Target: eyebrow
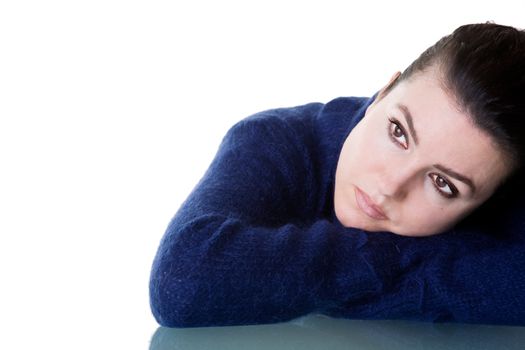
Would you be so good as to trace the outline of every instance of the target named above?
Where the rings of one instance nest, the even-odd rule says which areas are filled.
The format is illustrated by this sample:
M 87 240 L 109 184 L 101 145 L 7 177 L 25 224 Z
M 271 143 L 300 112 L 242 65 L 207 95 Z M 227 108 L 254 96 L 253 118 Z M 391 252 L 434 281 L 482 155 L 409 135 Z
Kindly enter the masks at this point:
M 409 127 L 410 134 L 416 145 L 418 145 L 418 137 L 413 125 L 413 119 L 411 114 L 407 106 L 399 103 L 395 106 L 401 110 L 404 116 Z
M 452 177 L 468 185 L 473 195 L 476 191 L 476 187 L 471 179 L 451 169 L 440 164 L 433 164 L 434 167 Z M 411 136 L 414 141 L 417 146 L 418 144 L 418 137 L 416 131 L 414 127 L 413 120 L 412 116 L 407 106 L 397 103 L 396 107 L 400 109 L 405 118 L 408 125 Z

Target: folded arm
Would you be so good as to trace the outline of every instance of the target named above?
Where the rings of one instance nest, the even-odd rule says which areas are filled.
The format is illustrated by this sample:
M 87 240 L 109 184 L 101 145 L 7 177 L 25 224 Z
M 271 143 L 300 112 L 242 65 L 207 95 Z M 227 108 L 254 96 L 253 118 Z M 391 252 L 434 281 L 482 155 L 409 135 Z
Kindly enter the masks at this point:
M 397 318 L 432 321 L 448 321 L 503 324 L 525 324 L 525 296 L 521 291 L 525 281 L 525 258 L 523 241 L 501 241 L 467 229 L 424 238 L 403 237 L 387 233 L 367 233 L 357 229 L 347 228 L 321 217 L 308 217 L 314 213 L 308 189 L 315 189 L 316 181 L 315 173 L 301 155 L 308 157 L 285 121 L 262 115 L 258 118 L 241 121 L 229 130 L 208 170 L 172 219 L 163 237 L 153 264 L 150 282 L 150 300 L 152 311 L 160 325 L 171 327 L 217 326 L 268 323 L 285 321 L 313 312 L 322 313 L 336 317 L 361 318 Z

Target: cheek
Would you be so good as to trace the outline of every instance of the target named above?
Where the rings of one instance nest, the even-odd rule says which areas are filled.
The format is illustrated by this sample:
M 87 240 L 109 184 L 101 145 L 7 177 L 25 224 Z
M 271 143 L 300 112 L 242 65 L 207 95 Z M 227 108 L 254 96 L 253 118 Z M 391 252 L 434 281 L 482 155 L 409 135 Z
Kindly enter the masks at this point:
M 358 134 L 356 138 L 352 140 L 351 148 L 352 156 L 356 163 L 359 167 L 357 170 L 365 172 L 380 170 L 392 163 L 391 162 L 392 150 L 386 134 L 376 130 L 379 128 L 374 128 L 375 132 L 371 132 L 370 129 L 363 130 L 363 133 Z
M 436 198 L 433 202 L 420 200 L 416 200 L 410 203 L 406 203 L 403 209 L 403 215 L 398 226 L 398 231 L 401 232 L 408 236 L 426 236 L 440 233 L 449 228 L 456 223 L 460 215 L 457 209 L 446 205 L 440 205 L 436 204 Z
M 357 132 L 351 134 L 344 145 L 341 155 L 340 164 L 344 174 L 344 181 L 348 180 L 363 172 L 368 170 L 368 166 L 367 155 L 370 150 L 370 146 L 365 141 L 366 137 L 359 131 L 363 130 L 356 130 Z

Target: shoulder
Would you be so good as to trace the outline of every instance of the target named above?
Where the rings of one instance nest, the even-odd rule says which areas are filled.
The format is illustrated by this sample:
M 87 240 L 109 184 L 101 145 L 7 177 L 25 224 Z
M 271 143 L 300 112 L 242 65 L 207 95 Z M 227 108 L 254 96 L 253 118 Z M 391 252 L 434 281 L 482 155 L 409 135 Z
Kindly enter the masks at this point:
M 269 131 L 282 132 L 286 131 L 298 133 L 311 130 L 320 127 L 317 125 L 320 120 L 330 120 L 340 114 L 347 116 L 352 115 L 370 104 L 375 96 L 373 97 L 338 97 L 333 99 L 326 103 L 316 102 L 312 102 L 291 107 L 283 107 L 264 110 L 251 115 L 235 123 L 227 133 L 238 133 L 254 131 L 254 130 L 261 131 L 265 130 Z
M 316 102 L 291 107 L 285 107 L 269 109 L 255 113 L 237 122 L 230 127 L 224 137 L 223 142 L 227 142 L 239 146 L 246 144 L 251 144 L 258 143 L 258 146 L 274 147 L 279 146 L 308 143 L 314 133 L 315 123 L 315 118 L 326 104 Z

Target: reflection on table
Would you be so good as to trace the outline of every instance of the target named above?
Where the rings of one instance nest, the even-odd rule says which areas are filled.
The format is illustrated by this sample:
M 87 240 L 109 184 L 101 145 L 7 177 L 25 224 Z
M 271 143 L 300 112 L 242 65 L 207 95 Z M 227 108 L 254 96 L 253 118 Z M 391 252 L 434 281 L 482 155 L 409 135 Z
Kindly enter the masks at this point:
M 180 329 L 159 327 L 153 336 L 150 345 L 150 350 L 199 349 L 268 349 L 386 349 L 390 350 L 401 349 L 423 349 L 427 350 L 442 349 L 480 350 L 487 349 L 525 349 L 525 327 L 519 327 L 444 323 L 440 324 L 417 322 L 386 320 L 357 320 L 337 319 L 319 315 L 310 315 L 285 323 L 262 325 L 196 328 L 184 328 Z

